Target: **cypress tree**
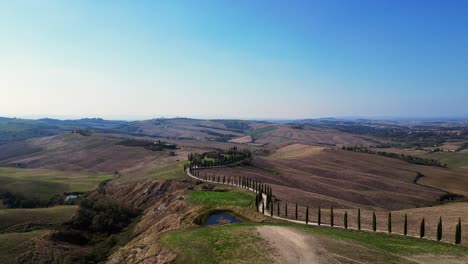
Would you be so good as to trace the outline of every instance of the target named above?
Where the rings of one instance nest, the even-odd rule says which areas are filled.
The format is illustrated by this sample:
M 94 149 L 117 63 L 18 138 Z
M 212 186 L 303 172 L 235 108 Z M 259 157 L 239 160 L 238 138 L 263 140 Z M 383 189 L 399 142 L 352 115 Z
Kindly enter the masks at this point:
M 321 223 L 321 208 L 319 205 L 318 210 L 318 224 L 320 227 Z
M 280 201 L 278 201 L 277 204 L 277 215 L 279 218 L 280 214 Z
M 407 215 L 405 212 L 404 221 L 404 229 L 403 233 L 404 231 L 404 236 L 408 235 L 407 234 L 408 228 L 407 230 L 408 224 Z
M 256 209 L 258 212 L 258 208 L 259 204 L 257 203 L 259 203 L 258 194 L 256 196 L 255 203 Z
M 440 216 L 439 221 L 437 227 L 437 241 L 440 241 L 442 238 L 442 219 Z
M 359 209 L 358 208 L 357 219 L 358 230 L 361 230 L 361 210 Z
M 388 232 L 391 233 L 392 233 L 392 219 L 391 212 L 389 212 L 388 215 Z
M 347 211 L 345 211 L 344 216 L 344 225 L 345 229 L 348 229 L 348 216 Z
M 331 206 L 330 213 L 330 226 L 333 227 L 334 225 L 334 215 L 333 206 Z
M 459 217 L 459 221 L 457 225 L 456 226 L 455 240 L 455 244 L 460 244 L 461 242 L 462 231 L 461 228 L 461 220 Z
M 296 202 L 295 209 L 295 220 L 298 220 L 298 206 Z
M 309 208 L 307 205 L 306 210 L 306 221 L 305 219 L 306 226 L 308 224 L 309 220 Z
M 270 216 L 273 217 L 273 212 L 274 214 L 273 210 L 274 206 L 273 202 L 269 203 L 271 204 L 270 211 L 271 209 Z
M 425 219 L 423 218 L 420 225 L 420 238 L 424 238 L 425 234 Z
M 376 215 L 374 211 L 373 213 L 373 219 L 372 223 L 373 231 L 375 232 L 377 230 Z

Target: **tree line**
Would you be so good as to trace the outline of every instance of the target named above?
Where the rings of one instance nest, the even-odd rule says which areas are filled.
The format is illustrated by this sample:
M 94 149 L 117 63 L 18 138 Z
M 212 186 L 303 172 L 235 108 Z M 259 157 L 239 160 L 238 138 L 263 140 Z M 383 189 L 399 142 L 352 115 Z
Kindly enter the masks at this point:
M 209 168 L 221 166 L 233 165 L 251 161 L 252 155 L 251 150 L 245 149 L 239 150 L 236 146 L 229 148 L 226 152 L 218 151 L 212 153 L 201 153 L 203 154 L 195 153 L 189 153 L 187 157 L 190 163 L 189 164 L 190 168 Z M 215 157 L 210 157 L 210 154 L 211 154 Z
M 197 178 L 203 181 L 237 186 L 241 188 L 256 192 L 255 204 L 256 210 L 265 215 L 269 209 L 269 214 L 272 218 L 276 214 L 277 217 L 295 220 L 299 221 L 299 206 L 297 203 L 289 204 L 289 210 L 293 209 L 293 219 L 288 212 L 288 202 L 282 202 L 274 196 L 271 186 L 265 183 L 242 176 L 229 176 L 210 174 L 200 169 L 209 167 L 197 166 L 192 164 L 193 158 L 189 164 L 184 165 L 184 171 L 188 169 L 191 174 Z M 462 239 L 461 218 L 459 218 L 455 230 L 455 244 L 460 244 Z M 443 230 L 442 217 L 440 217 L 437 225 L 436 240 L 441 242 Z M 425 218 L 422 218 L 419 227 L 419 238 L 426 238 L 426 225 Z M 387 219 L 387 232 L 392 233 L 394 225 L 392 223 L 392 215 L 389 211 Z M 334 207 L 331 205 L 329 217 L 331 227 L 335 227 L 335 216 Z M 357 229 L 362 231 L 362 223 L 361 210 L 357 208 Z M 317 210 L 317 225 L 323 225 L 322 208 L 319 206 Z M 406 213 L 404 216 L 403 231 L 404 236 L 408 236 L 408 217 Z M 376 212 L 372 213 L 372 231 L 377 232 L 377 221 Z M 346 210 L 343 215 L 343 227 L 348 230 L 349 227 L 348 213 Z M 305 216 L 305 223 L 309 225 L 310 215 L 310 208 L 306 205 Z
M 391 158 L 398 159 L 405 161 L 409 163 L 420 165 L 430 166 L 434 166 L 446 168 L 448 164 L 443 164 L 438 161 L 439 160 L 431 159 L 427 159 L 414 156 L 395 153 L 390 152 L 378 151 L 374 151 L 362 146 L 347 147 L 343 146 L 342 150 L 371 154 L 378 155 Z

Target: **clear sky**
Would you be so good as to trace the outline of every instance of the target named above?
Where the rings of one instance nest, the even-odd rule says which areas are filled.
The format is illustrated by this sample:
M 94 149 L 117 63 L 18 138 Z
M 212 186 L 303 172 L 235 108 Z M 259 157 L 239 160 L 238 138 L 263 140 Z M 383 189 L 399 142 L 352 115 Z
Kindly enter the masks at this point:
M 305 118 L 339 116 L 468 117 L 468 1 L 458 0 L 437 1 L 421 0 L 345 0 L 303 1 L 257 0 L 171 1 L 49 0 L 0 0 L 0 116 L 139 118 L 162 116 L 249 118 Z

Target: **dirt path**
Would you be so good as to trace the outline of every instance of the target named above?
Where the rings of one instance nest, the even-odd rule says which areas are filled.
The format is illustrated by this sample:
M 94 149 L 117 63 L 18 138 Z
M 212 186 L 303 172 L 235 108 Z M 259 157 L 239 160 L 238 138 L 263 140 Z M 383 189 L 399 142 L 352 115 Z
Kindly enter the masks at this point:
M 265 239 L 275 251 L 275 260 L 279 263 L 291 263 L 318 264 L 324 262 L 320 262 L 320 258 L 317 252 L 318 243 L 310 236 L 308 236 L 300 231 L 285 227 L 269 226 L 256 227 L 257 229 L 263 239 Z

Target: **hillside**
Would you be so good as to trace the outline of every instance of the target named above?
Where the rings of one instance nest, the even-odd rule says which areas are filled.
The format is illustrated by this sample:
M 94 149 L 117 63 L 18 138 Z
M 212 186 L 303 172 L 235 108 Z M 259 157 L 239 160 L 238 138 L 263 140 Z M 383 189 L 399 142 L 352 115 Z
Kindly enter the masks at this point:
M 441 168 L 412 165 L 402 161 L 373 155 L 328 149 L 318 149 L 313 147 L 309 150 L 304 149 L 292 150 L 285 147 L 269 157 L 255 157 L 251 166 L 219 169 L 213 169 L 208 172 L 229 176 L 236 176 L 241 175 L 272 184 L 274 194 L 283 200 L 303 204 L 328 206 L 349 207 L 353 208 L 360 207 L 390 209 L 398 209 L 432 205 L 438 202 L 440 198 L 446 192 L 414 183 L 418 171 L 426 175 L 421 182 L 425 183 L 430 181 L 435 177 L 439 177 L 440 173 L 454 173 Z M 300 155 L 301 150 L 304 155 Z
M 175 161 L 177 157 L 169 157 L 168 151 L 153 151 L 145 149 L 141 147 L 130 147 L 117 144 L 124 139 L 108 137 L 95 134 L 88 136 L 67 133 L 61 135 L 31 139 L 23 142 L 6 144 L 0 146 L 0 166 L 12 166 L 26 168 L 45 168 L 69 171 L 79 171 L 99 173 L 113 173 L 117 171 L 131 170 L 133 168 L 149 166 L 166 162 L 171 160 Z

